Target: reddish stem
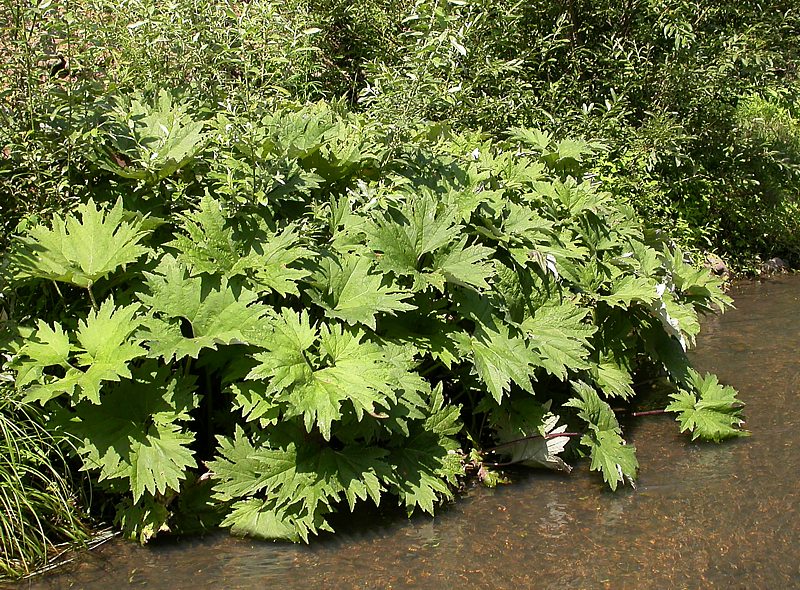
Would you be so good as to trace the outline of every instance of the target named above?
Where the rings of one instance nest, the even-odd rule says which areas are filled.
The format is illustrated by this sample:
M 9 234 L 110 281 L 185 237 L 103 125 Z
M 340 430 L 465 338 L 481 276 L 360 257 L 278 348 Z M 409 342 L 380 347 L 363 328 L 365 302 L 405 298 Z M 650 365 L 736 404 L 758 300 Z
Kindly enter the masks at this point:
M 668 411 L 665 409 L 656 409 L 656 410 L 633 412 L 630 413 L 630 416 L 635 417 L 655 415 L 661 415 L 666 413 Z

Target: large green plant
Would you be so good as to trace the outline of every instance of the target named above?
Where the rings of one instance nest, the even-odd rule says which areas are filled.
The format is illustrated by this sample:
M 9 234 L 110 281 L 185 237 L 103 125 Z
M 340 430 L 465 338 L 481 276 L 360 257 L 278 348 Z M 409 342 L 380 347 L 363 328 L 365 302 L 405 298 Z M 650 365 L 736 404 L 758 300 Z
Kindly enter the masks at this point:
M 377 504 L 389 497 L 409 510 L 431 511 L 452 493 L 470 463 L 482 463 L 481 451 L 501 444 L 513 460 L 564 468 L 561 450 L 585 453 L 612 489 L 634 479 L 639 465 L 610 404 L 633 401 L 635 374 L 648 367 L 663 371 L 678 389 L 670 410 L 693 435 L 716 440 L 741 435 L 740 407 L 731 390 L 691 371 L 686 353 L 699 331 L 698 313 L 729 304 L 716 279 L 684 262 L 684 255 L 648 233 L 634 214 L 581 174 L 593 148 L 583 141 L 555 141 L 547 134 L 518 127 L 502 142 L 425 126 L 404 137 L 388 133 L 321 105 L 245 120 L 220 119 L 195 192 L 206 195 L 156 223 L 117 204 L 102 209 L 90 200 L 73 213 L 34 227 L 14 243 L 8 262 L 18 296 L 57 280 L 66 304 L 40 309 L 11 349 L 16 386 L 28 401 L 42 403 L 58 416 L 57 427 L 77 438 L 82 467 L 117 499 L 117 519 L 129 535 L 144 541 L 162 530 L 222 524 L 238 534 L 297 540 L 330 528 L 327 514 L 369 499 Z M 562 426 L 569 423 L 582 434 L 570 445 Z

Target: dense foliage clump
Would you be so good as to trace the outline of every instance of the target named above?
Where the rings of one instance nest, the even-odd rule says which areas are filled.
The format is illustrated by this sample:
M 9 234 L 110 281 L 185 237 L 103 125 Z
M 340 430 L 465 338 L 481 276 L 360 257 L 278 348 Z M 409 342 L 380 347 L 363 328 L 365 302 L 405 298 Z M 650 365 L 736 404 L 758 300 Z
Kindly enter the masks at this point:
M 679 390 L 670 409 L 694 435 L 716 440 L 744 434 L 734 393 L 691 371 L 686 355 L 699 330 L 697 313 L 730 303 L 716 279 L 686 263 L 684 257 L 582 173 L 593 150 L 589 144 L 523 128 L 512 129 L 503 142 L 426 125 L 405 136 L 321 104 L 245 118 L 219 114 L 215 120 L 194 120 L 164 92 L 153 103 L 135 102 L 142 114 L 120 133 L 114 108 L 85 152 L 99 174 L 96 196 L 72 212 L 35 225 L 13 242 L 7 261 L 10 280 L 21 303 L 10 365 L 19 394 L 53 412 L 58 430 L 74 438 L 81 465 L 114 500 L 117 520 L 128 535 L 144 541 L 161 531 L 221 525 L 239 534 L 298 540 L 331 528 L 326 515 L 364 501 L 391 501 L 428 512 L 452 494 L 468 467 L 486 469 L 481 450 L 499 445 L 517 461 L 567 469 L 560 451 L 586 454 L 611 488 L 634 481 L 639 466 L 609 403 L 632 402 L 636 374 L 647 369 L 663 371 Z M 160 183 L 179 172 L 184 181 L 181 193 L 165 194 Z M 583 434 L 571 444 L 561 433 L 568 423 Z
M 641 382 L 663 375 L 673 387 L 666 409 L 692 437 L 715 441 L 745 435 L 736 391 L 692 370 L 686 356 L 700 330 L 698 315 L 730 305 L 719 281 L 691 263 L 711 250 L 745 268 L 756 257 L 800 257 L 800 112 L 796 65 L 800 15 L 793 4 L 658 0 L 620 2 L 468 0 L 287 0 L 213 1 L 83 0 L 69 3 L 5 1 L 0 7 L 0 423 L 12 452 L 0 471 L 27 474 L 6 491 L 20 509 L 1 521 L 6 571 L 21 573 L 46 560 L 53 539 L 85 538 L 69 480 L 49 477 L 71 465 L 87 473 L 100 512 L 143 543 L 160 532 L 228 527 L 237 534 L 302 541 L 331 527 L 329 515 L 367 501 L 432 512 L 472 473 L 490 485 L 500 478 L 495 466 L 522 464 L 566 470 L 582 456 L 612 489 L 634 482 L 640 465 L 616 414 L 638 403 Z M 33 515 L 46 543 L 11 544 Z

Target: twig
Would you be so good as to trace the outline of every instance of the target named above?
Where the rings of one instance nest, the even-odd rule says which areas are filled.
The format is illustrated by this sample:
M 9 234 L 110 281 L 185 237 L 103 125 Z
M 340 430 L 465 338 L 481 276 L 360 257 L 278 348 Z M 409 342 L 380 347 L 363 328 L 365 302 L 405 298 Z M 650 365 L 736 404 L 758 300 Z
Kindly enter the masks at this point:
M 661 415 L 667 413 L 667 409 L 657 409 L 655 410 L 643 411 L 635 412 L 631 412 L 629 415 L 633 417 L 647 416 L 654 415 Z

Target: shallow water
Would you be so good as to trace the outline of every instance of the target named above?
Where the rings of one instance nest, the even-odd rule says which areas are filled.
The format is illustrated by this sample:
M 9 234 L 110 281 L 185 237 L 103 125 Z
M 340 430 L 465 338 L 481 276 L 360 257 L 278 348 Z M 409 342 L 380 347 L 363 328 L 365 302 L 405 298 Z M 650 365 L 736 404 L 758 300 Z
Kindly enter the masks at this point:
M 599 477 L 580 464 L 569 477 L 536 471 L 514 484 L 493 490 L 474 488 L 434 519 L 422 517 L 408 521 L 396 515 L 365 515 L 339 526 L 340 533 L 306 547 L 239 540 L 221 534 L 206 539 L 164 543 L 145 548 L 116 541 L 100 548 L 58 575 L 24 584 L 36 589 L 133 587 L 181 589 L 218 588 L 463 588 L 633 588 L 754 588 L 777 589 L 800 587 L 800 412 L 796 412 L 800 386 L 800 275 L 759 283 L 742 283 L 733 289 L 737 309 L 707 320 L 694 357 L 698 368 L 716 372 L 722 382 L 736 386 L 747 405 L 747 426 L 754 436 L 720 445 L 690 443 L 670 416 L 641 417 L 625 429 L 629 440 L 637 446 L 641 470 L 637 489 L 608 493 Z

